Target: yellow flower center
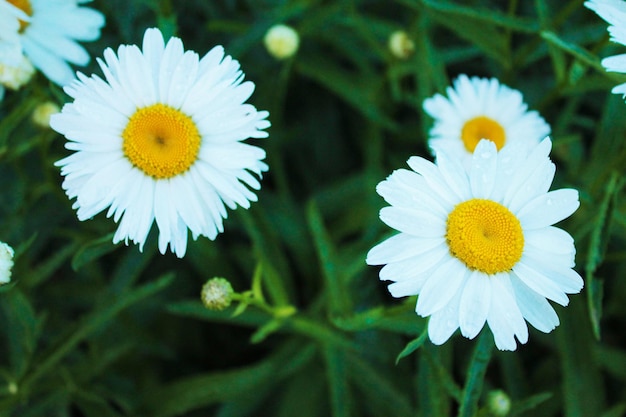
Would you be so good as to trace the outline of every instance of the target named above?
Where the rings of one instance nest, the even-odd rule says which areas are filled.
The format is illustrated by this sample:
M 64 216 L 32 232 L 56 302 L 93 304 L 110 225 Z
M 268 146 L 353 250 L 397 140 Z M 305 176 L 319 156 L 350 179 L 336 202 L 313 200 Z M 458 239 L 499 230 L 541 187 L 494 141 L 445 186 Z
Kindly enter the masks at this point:
M 197 159 L 201 141 L 200 135 L 196 126 L 192 119 L 180 111 L 166 105 L 159 103 L 139 109 L 131 116 L 122 134 L 123 142 L 123 152 L 132 164 L 148 175 L 158 179 L 171 178 L 188 170 Z
M 9 3 L 20 9 L 24 12 L 29 16 L 32 16 L 33 11 L 30 2 L 27 0 L 8 0 L 8 4 Z M 20 24 L 20 32 L 23 32 L 28 25 L 28 22 L 22 21 L 24 20 L 19 20 Z
M 520 260 L 524 246 L 524 237 L 522 228 L 518 219 L 504 206 L 491 200 L 479 199 L 473 199 L 458 204 L 448 216 L 447 223 L 446 237 L 450 252 L 454 256 L 463 262 L 468 268 L 490 274 L 508 271 Z
M 495 143 L 498 150 L 499 150 L 504 146 L 506 139 L 505 129 L 496 121 L 488 117 L 482 116 L 478 116 L 466 122 L 463 127 L 461 133 L 461 137 L 466 149 L 470 152 L 473 152 L 478 143 L 482 139 L 488 139 Z

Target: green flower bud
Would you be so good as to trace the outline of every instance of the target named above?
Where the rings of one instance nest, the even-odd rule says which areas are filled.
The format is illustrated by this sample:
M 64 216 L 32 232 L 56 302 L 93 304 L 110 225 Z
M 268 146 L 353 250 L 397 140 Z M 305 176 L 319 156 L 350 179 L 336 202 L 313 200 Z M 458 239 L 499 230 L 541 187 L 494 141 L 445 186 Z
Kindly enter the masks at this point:
M 231 303 L 234 291 L 229 281 L 224 278 L 219 277 L 215 277 L 208 280 L 203 286 L 201 292 L 201 299 L 205 307 L 211 310 L 221 311 L 227 308 Z

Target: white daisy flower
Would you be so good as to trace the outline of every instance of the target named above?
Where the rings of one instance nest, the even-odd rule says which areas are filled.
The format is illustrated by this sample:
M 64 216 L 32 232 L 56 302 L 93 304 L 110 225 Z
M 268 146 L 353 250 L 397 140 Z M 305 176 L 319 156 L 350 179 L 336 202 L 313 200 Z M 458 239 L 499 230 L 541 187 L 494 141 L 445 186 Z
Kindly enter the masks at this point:
M 619 0 L 591 0 L 585 2 L 584 5 L 598 14 L 603 19 L 610 24 L 608 31 L 611 36 L 611 41 L 626 45 L 626 2 Z M 607 71 L 614 72 L 626 73 L 626 53 L 605 58 L 600 62 Z M 626 95 L 626 82 L 613 88 L 611 93 Z
M 496 78 L 489 79 L 475 77 L 469 78 L 465 75 L 460 75 L 454 82 L 454 88 L 447 87 L 447 98 L 439 94 L 425 100 L 423 104 L 424 111 L 436 120 L 430 132 L 429 145 L 435 154 L 440 148 L 453 157 L 462 159 L 468 163 L 476 146 L 481 139 L 487 139 L 495 143 L 498 151 L 506 144 L 514 143 L 520 141 L 530 144 L 536 144 L 550 134 L 550 127 L 536 111 L 527 111 L 527 107 L 520 92 L 500 84 Z
M 8 2 L 20 8 L 30 19 L 21 21 L 20 40 L 25 54 L 35 67 L 39 69 L 50 80 L 60 85 L 66 85 L 74 79 L 74 72 L 68 63 L 83 66 L 90 61 L 89 53 L 76 41 L 94 41 L 100 37 L 100 30 L 105 22 L 104 15 L 97 10 L 79 5 L 91 0 L 9 0 Z M 7 0 L 0 0 L 4 4 Z
M 388 288 L 393 297 L 400 297 L 419 294 L 415 311 L 422 317 L 430 316 L 428 330 L 431 342 L 442 345 L 459 327 L 463 336 L 474 339 L 486 322 L 494 335 L 496 347 L 503 350 L 516 350 L 515 336 L 520 343 L 527 343 L 528 332 L 525 320 L 542 332 L 551 332 L 560 322 L 548 299 L 562 305 L 568 305 L 567 294 L 579 292 L 583 285 L 581 277 L 574 270 L 575 243 L 568 233 L 551 225 L 572 214 L 579 207 L 578 192 L 572 189 L 562 189 L 548 192 L 555 173 L 555 167 L 548 157 L 552 142 L 547 138 L 534 147 L 513 143 L 498 152 L 495 144 L 487 140 L 480 141 L 473 155 L 469 171 L 463 168 L 457 159 L 443 151 L 437 152 L 436 165 L 420 157 L 412 157 L 407 161 L 412 170 L 398 169 L 378 185 L 377 192 L 392 206 L 383 208 L 380 213 L 381 221 L 401 232 L 369 250 L 366 262 L 372 265 L 385 265 L 380 271 L 380 279 L 394 281 Z
M 159 29 L 147 29 L 144 36 L 142 51 L 136 45 L 121 45 L 116 53 L 109 48 L 104 51 L 104 60 L 97 59 L 107 81 L 95 75 L 88 77 L 79 72 L 77 79 L 64 89 L 75 101 L 63 107 L 62 112 L 51 117 L 50 126 L 67 137 L 66 148 L 76 152 L 57 162 L 65 179 L 62 185 L 70 199 L 77 198 L 74 204 L 79 220 L 89 219 L 108 207 L 107 215 L 120 223 L 113 242 L 132 240 L 142 248 L 154 220 L 159 228 L 159 250 L 164 253 L 168 245 L 180 257 L 185 255 L 188 228 L 195 240 L 200 234 L 213 240 L 223 230 L 222 219 L 227 217 L 225 205 L 234 210 L 238 205 L 246 208 L 258 197 L 245 186 L 260 190 L 260 184 L 253 174 L 260 176 L 267 168 L 264 149 L 240 142 L 250 137 L 263 138 L 269 135 L 262 130 L 270 126 L 267 111 L 257 111 L 254 106 L 245 103 L 254 90 L 254 83 L 243 80 L 244 76 L 237 61 L 225 55 L 222 46 L 215 47 L 200 59 L 194 51 L 185 51 L 181 40 L 173 36 L 166 44 Z

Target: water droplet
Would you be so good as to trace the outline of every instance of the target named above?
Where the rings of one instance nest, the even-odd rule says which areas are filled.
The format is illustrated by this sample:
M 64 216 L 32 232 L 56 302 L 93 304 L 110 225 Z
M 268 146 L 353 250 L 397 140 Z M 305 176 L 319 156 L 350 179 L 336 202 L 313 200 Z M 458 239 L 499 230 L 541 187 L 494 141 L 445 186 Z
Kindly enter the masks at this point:
M 546 204 L 549 206 L 553 205 L 554 202 L 552 198 L 548 198 L 546 201 Z
M 485 151 L 480 154 L 480 155 L 483 159 L 487 159 L 493 156 L 492 152 L 486 151 Z

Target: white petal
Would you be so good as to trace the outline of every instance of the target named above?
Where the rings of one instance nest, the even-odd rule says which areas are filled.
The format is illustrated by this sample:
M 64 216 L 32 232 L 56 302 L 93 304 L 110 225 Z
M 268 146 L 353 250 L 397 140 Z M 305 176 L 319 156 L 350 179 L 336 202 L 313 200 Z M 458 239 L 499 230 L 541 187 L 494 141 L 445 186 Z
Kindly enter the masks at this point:
M 430 315 L 444 307 L 449 302 L 459 289 L 465 282 L 470 272 L 457 258 L 451 256 L 435 269 L 430 277 L 425 283 L 419 295 L 416 308 L 416 312 L 423 317 Z
M 372 248 L 367 254 L 366 263 L 370 265 L 380 265 L 395 262 L 419 255 L 443 243 L 443 239 L 422 239 L 409 235 L 401 233 L 391 237 Z
M 462 335 L 471 339 L 475 337 L 483 327 L 487 318 L 491 303 L 491 286 L 490 277 L 483 273 L 476 271 L 472 271 L 462 291 L 459 314 L 459 322 Z
M 384 207 L 380 212 L 380 219 L 389 226 L 397 230 L 414 236 L 426 238 L 435 238 L 445 236 L 446 230 L 445 221 L 429 212 L 390 206 L 392 207 Z
M 570 302 L 563 290 L 555 282 L 550 279 L 541 271 L 536 270 L 526 264 L 523 256 L 522 259 L 513 267 L 513 271 L 529 288 L 546 298 L 565 306 Z
M 555 327 L 559 325 L 559 319 L 555 311 L 546 299 L 528 287 L 513 273 L 511 277 L 511 282 L 519 308 L 525 319 L 535 328 L 545 333 L 552 331 Z
M 389 263 L 382 268 L 379 275 L 381 280 L 401 281 L 408 280 L 421 279 L 421 275 L 429 275 L 431 270 L 449 256 L 449 251 L 446 244 L 441 244 L 428 251 L 400 261 Z
M 516 214 L 524 230 L 543 228 L 554 224 L 566 218 L 576 211 L 580 204 L 578 198 L 578 191 L 571 189 L 559 189 L 539 196 L 535 198 L 522 207 Z
M 501 350 L 515 350 L 517 346 L 515 340 L 515 336 L 522 343 L 526 343 L 528 339 L 528 329 L 514 297 L 512 288 L 509 280 L 507 274 L 496 274 L 491 277 L 492 281 L 492 298 L 491 307 L 487 319 L 488 324 L 494 336 L 494 340 L 497 348 Z
M 434 313 L 432 315 L 429 320 L 428 327 L 428 332 L 430 340 L 435 344 L 438 345 L 445 343 L 459 326 L 459 308 L 461 293 L 460 288 L 445 307 Z
M 470 180 L 472 195 L 476 198 L 489 199 L 494 188 L 496 176 L 495 176 L 497 167 L 498 153 L 496 146 L 492 141 L 483 139 L 477 144 L 472 158 L 470 176 Z

